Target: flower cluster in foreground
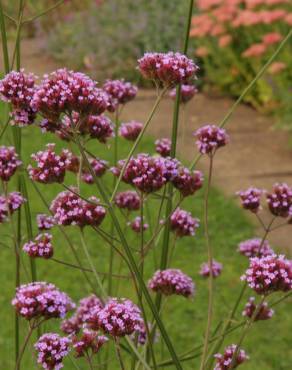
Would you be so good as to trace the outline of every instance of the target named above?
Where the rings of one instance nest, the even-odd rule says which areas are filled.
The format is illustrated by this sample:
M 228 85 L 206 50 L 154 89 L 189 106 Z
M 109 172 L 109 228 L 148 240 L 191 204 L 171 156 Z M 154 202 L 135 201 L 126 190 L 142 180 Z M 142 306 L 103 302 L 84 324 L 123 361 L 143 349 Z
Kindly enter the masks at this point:
M 216 362 L 214 369 L 215 370 L 227 370 L 236 368 L 238 366 L 244 362 L 249 359 L 244 350 L 240 349 L 238 349 L 236 345 L 234 344 L 233 344 L 227 347 L 226 347 L 224 352 L 222 356 L 222 354 L 215 354 Z

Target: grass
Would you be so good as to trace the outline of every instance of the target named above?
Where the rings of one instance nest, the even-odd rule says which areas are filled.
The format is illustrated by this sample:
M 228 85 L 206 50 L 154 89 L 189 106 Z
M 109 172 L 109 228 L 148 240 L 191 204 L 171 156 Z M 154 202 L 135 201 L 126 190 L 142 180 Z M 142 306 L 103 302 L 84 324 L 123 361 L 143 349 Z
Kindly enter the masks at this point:
M 244 239 L 253 237 L 253 228 L 243 212 L 239 209 L 232 199 L 226 199 L 217 189 L 212 189 L 210 201 L 210 234 L 216 260 L 224 263 L 223 275 L 215 281 L 215 322 L 217 323 L 226 317 L 236 298 L 242 284 L 239 279 L 247 265 L 247 260 L 236 252 L 237 244 Z M 196 294 L 193 300 L 186 300 L 180 297 L 169 297 L 164 303 L 163 320 L 175 345 L 177 353 L 182 353 L 191 348 L 202 343 L 207 310 L 207 282 L 198 275 L 200 264 L 207 260 L 203 230 L 201 226 L 196 236 L 178 240 L 173 260 L 172 267 L 180 268 L 194 279 L 196 286 Z M 292 320 L 286 302 L 277 307 L 275 316 L 272 320 L 257 323 L 249 335 L 244 347 L 251 357 L 251 361 L 244 365 L 245 370 L 289 370 L 292 359 L 291 341 L 292 337 L 290 325 Z M 13 351 L 14 341 L 13 337 L 14 333 L 13 327 L 14 313 L 10 303 L 14 293 L 14 255 L 11 246 L 11 232 L 9 224 L 0 225 L 1 243 L 0 255 L 1 267 L 1 292 L 0 299 L 1 311 L 0 348 L 1 368 L 12 369 L 14 362 Z M 37 260 L 38 280 L 52 282 L 65 291 L 76 301 L 88 294 L 90 290 L 79 271 L 48 261 Z M 46 143 L 57 141 L 52 134 L 42 135 L 36 127 L 23 129 L 23 160 L 27 165 L 31 153 L 43 149 Z M 85 232 L 89 250 L 98 271 L 107 271 L 109 249 L 95 233 L 88 228 Z M 58 230 L 53 230 L 54 238 L 55 257 L 68 262 L 75 262 L 64 238 Z M 34 232 L 37 232 L 35 222 L 36 214 L 47 211 L 30 183 L 28 187 Z M 185 200 L 182 207 L 190 211 L 202 220 L 203 191 L 201 190 L 198 194 Z M 93 141 L 89 146 L 96 155 L 111 162 L 112 149 Z M 149 256 L 145 268 L 145 280 L 153 274 L 160 249 L 159 244 Z M 48 203 L 63 189 L 60 185 L 38 186 Z M 84 266 L 88 266 L 81 247 L 77 230 L 68 226 L 67 231 L 77 248 Z M 133 297 L 133 287 L 129 282 L 121 280 L 118 296 Z M 148 222 L 153 225 L 159 202 L 151 199 L 149 209 Z M 153 139 L 147 136 L 140 146 L 140 152 L 153 152 L 154 148 Z M 30 351 L 27 351 L 23 361 L 22 369 L 32 369 L 36 367 Z M 139 238 L 126 228 L 125 233 L 133 248 L 139 245 Z M 45 326 L 44 331 L 58 331 L 59 320 L 50 320 Z M 98 195 L 95 185 L 81 187 L 85 196 Z M 193 370 L 198 368 L 198 361 L 193 360 L 182 365 L 185 370 Z M 124 141 L 120 147 L 120 158 L 125 157 L 130 146 Z M 239 331 L 226 339 L 226 345 L 235 342 L 239 337 Z M 107 174 L 102 180 L 110 188 L 112 181 L 112 174 Z M 166 360 L 170 357 L 159 341 L 156 348 L 163 353 Z M 110 230 L 110 220 L 108 215 L 101 227 L 106 230 Z M 66 179 L 65 184 L 70 185 L 75 183 L 75 178 L 70 175 Z M 114 370 L 119 368 L 112 357 L 109 369 Z M 74 365 L 66 359 L 65 369 L 75 369 Z M 1 142 L 8 146 L 10 139 L 9 133 Z M 242 304 L 235 320 L 241 321 Z M 22 333 L 26 331 L 26 322 L 21 319 Z M 86 369 L 82 359 L 77 361 L 80 368 Z M 22 282 L 28 281 L 25 273 L 22 269 Z M 15 183 L 11 182 L 9 191 L 15 190 Z M 58 141 L 56 147 L 61 148 L 65 143 Z M 27 258 L 22 254 L 23 260 L 28 267 Z M 118 268 L 119 260 L 116 258 L 115 272 Z M 146 233 L 146 240 L 151 235 Z M 124 267 L 123 274 L 128 273 Z

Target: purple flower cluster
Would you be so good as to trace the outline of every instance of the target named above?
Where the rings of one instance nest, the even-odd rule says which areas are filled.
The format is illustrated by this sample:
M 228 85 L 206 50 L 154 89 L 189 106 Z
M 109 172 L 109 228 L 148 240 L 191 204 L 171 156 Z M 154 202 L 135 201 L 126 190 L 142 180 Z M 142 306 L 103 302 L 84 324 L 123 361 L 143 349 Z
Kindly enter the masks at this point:
M 182 84 L 181 87 L 180 102 L 184 104 L 185 104 L 191 100 L 198 92 L 197 88 L 194 85 Z M 171 90 L 169 94 L 170 97 L 175 100 L 176 98 L 176 88 L 175 88 Z
M 52 216 L 44 214 L 38 214 L 37 217 L 37 226 L 39 230 L 49 230 L 55 225 L 54 220 L 54 219 Z
M 75 305 L 67 295 L 59 290 L 52 284 L 44 282 L 35 282 L 23 285 L 17 288 L 15 298 L 11 301 L 17 313 L 29 321 L 30 319 L 42 317 L 47 319 L 52 318 L 64 317 L 68 311 L 74 309 Z
M 165 270 L 160 270 L 156 271 L 152 278 L 148 281 L 148 287 L 155 292 L 160 293 L 166 295 L 180 295 L 188 298 L 194 295 L 195 286 L 191 278 L 178 269 L 167 269 Z
M 170 155 L 171 149 L 171 140 L 167 138 L 163 138 L 155 141 L 155 148 L 156 152 L 160 154 L 163 157 L 167 157 Z
M 71 71 L 64 68 L 56 70 L 49 75 L 45 75 L 35 92 L 31 103 L 32 107 L 50 121 L 57 121 L 62 113 L 68 113 L 76 112 L 85 115 L 98 115 L 104 112 L 107 108 L 109 104 L 108 94 L 96 87 L 96 83 L 83 73 Z
M 251 187 L 244 191 L 240 191 L 236 193 L 240 198 L 241 200 L 241 204 L 244 209 L 249 210 L 254 213 L 257 213 L 261 208 L 260 202 L 263 191 L 261 189 L 253 188 L 255 187 Z
M 11 192 L 6 197 L 3 195 L 0 196 L 0 223 L 4 222 L 7 218 L 9 214 L 11 215 L 18 209 L 26 202 L 26 199 L 18 192 Z
M 54 219 L 57 224 L 66 226 L 71 225 L 76 225 L 82 228 L 87 225 L 95 226 L 99 226 L 106 214 L 105 208 L 99 205 L 99 201 L 96 197 L 91 197 L 86 201 L 82 199 L 77 195 L 72 192 L 68 191 L 63 192 L 59 193 L 52 203 L 50 209 L 54 216 Z
M 131 228 L 134 232 L 139 233 L 142 231 L 142 227 L 144 232 L 145 231 L 149 228 L 149 226 L 148 224 L 144 222 L 142 224 L 141 219 L 141 217 L 139 216 L 137 216 L 133 221 L 129 223 L 129 224 Z
M 108 109 L 109 111 L 113 112 L 117 109 L 120 104 L 125 104 L 135 98 L 138 91 L 137 87 L 133 85 L 129 82 L 125 82 L 122 78 L 122 80 L 107 80 L 103 86 L 104 91 L 110 96 L 110 105 Z
M 252 238 L 254 239 L 249 239 L 239 243 L 238 250 L 240 254 L 244 255 L 249 258 L 252 257 L 261 257 L 269 255 L 274 254 L 274 252 L 270 246 L 268 240 L 262 241 L 262 239 L 256 238 Z
M 1 146 L 0 149 L 0 177 L 2 181 L 9 181 L 16 171 L 21 165 L 22 163 L 19 159 L 14 147 L 10 146 L 12 147 Z
M 98 324 L 101 330 L 110 335 L 114 337 L 122 337 L 126 335 L 130 335 L 134 332 L 138 330 L 143 325 L 143 321 L 140 310 L 134 303 L 127 299 L 119 299 L 114 298 L 109 300 L 103 309 L 100 310 L 97 316 L 98 320 Z
M 69 346 L 71 342 L 69 338 L 65 337 L 61 337 L 55 333 L 46 333 L 41 336 L 38 340 L 34 347 L 38 354 L 37 359 L 38 363 L 42 366 L 43 369 L 50 370 L 60 370 L 63 366 L 63 359 L 69 354 L 70 348 Z
M 212 269 L 212 275 L 214 278 L 218 277 L 221 273 L 223 268 L 222 264 L 214 260 L 212 262 L 212 266 L 211 271 Z M 203 263 L 202 266 L 201 264 L 200 275 L 204 277 L 208 277 L 210 276 L 210 272 L 209 263 Z
M 194 136 L 195 136 L 197 140 L 196 142 L 198 149 L 201 154 L 206 154 L 213 155 L 217 149 L 226 145 L 229 141 L 229 137 L 224 129 L 219 127 L 215 125 L 205 125 L 194 132 Z
M 138 68 L 140 71 L 144 78 L 153 80 L 158 83 L 161 83 L 167 87 L 170 87 L 180 83 L 184 83 L 196 77 L 196 73 L 199 69 L 197 65 L 192 60 L 188 58 L 184 55 L 179 53 L 170 52 L 166 53 L 160 53 L 145 53 L 143 57 L 138 60 Z
M 36 161 L 38 167 L 34 168 L 30 165 L 28 168 L 29 175 L 33 181 L 36 181 L 42 183 L 49 184 L 57 182 L 58 183 L 63 183 L 65 175 L 67 166 L 70 162 L 70 155 L 71 153 L 67 150 L 63 149 L 60 155 L 56 154 L 54 150 L 56 145 L 51 143 L 46 145 L 46 151 L 40 151 L 31 155 L 32 159 Z
M 136 191 L 125 191 L 117 194 L 115 198 L 115 203 L 119 208 L 128 210 L 129 211 L 134 211 L 140 209 L 141 205 L 141 204 L 140 198 Z
M 26 126 L 33 123 L 36 117 L 36 111 L 31 107 L 31 103 L 33 95 L 35 91 L 35 79 L 36 77 L 32 74 L 25 74 L 23 69 L 19 72 L 13 71 L 7 74 L 0 82 L 0 97 L 3 101 L 10 102 L 12 106 L 12 110 L 11 114 L 13 118 L 13 123 L 21 127 Z
M 132 185 L 141 191 L 145 193 L 149 193 L 157 191 L 163 187 L 167 181 L 166 177 L 166 173 L 165 169 L 164 162 L 161 158 L 153 157 L 147 154 L 139 154 L 135 157 L 132 157 L 129 161 L 124 172 L 123 177 L 123 181 L 127 183 Z
M 267 201 L 270 211 L 273 215 L 286 218 L 290 215 L 292 207 L 292 188 L 287 185 L 288 184 L 283 183 L 281 184 L 276 184 L 273 186 L 273 190 L 271 193 L 267 193 L 266 195 Z
M 104 344 L 108 341 L 108 338 L 104 336 L 98 335 L 98 333 L 94 331 L 86 329 L 83 329 L 81 336 L 78 338 L 77 336 L 73 337 L 73 347 L 75 351 L 75 355 L 77 358 L 86 356 L 90 356 L 97 353 L 103 345 Z
M 183 197 L 186 197 L 192 195 L 203 186 L 203 174 L 199 171 L 193 171 L 191 172 L 188 168 L 184 167 L 180 167 L 175 175 L 172 180 L 174 187 L 178 189 Z
M 108 164 L 106 161 L 96 158 L 94 160 L 93 158 L 88 160 L 92 169 L 96 177 L 100 177 L 105 174 L 106 170 L 107 170 Z M 82 170 L 82 179 L 85 183 L 89 184 L 93 184 L 94 182 L 94 178 L 89 169 L 85 167 Z
M 254 297 L 250 297 L 247 302 L 243 311 L 242 314 L 244 317 L 253 318 L 254 321 L 264 320 L 268 320 L 269 319 L 273 316 L 274 312 L 275 311 L 268 307 L 268 303 L 266 302 L 262 303 L 259 309 L 258 310 L 258 306 L 255 303 L 255 299 Z M 256 310 L 258 312 L 255 314 Z M 255 315 L 255 317 L 252 316 Z
M 121 124 L 120 128 L 119 129 L 119 135 L 127 140 L 131 141 L 135 141 L 138 137 L 143 127 L 143 124 L 139 122 L 135 121 L 129 121 L 131 122 Z
M 102 143 L 106 143 L 108 139 L 114 136 L 114 127 L 110 119 L 104 115 L 94 116 L 92 115 L 88 117 L 87 122 L 88 130 L 90 137 L 96 139 L 100 142 Z
M 179 208 L 177 208 L 172 214 L 171 216 L 170 223 L 171 230 L 174 231 L 177 237 L 189 236 L 193 236 L 195 234 L 195 230 L 199 227 L 199 221 L 197 218 L 193 218 L 190 212 L 188 212 Z
M 249 359 L 244 350 L 240 349 L 238 350 L 236 345 L 233 344 L 225 348 L 223 356 L 222 354 L 215 354 L 214 356 L 216 359 L 216 363 L 214 369 L 215 370 L 230 370 L 235 368 L 244 362 Z M 233 355 L 237 352 L 235 356 Z
M 52 257 L 53 255 L 53 247 L 51 242 L 52 238 L 52 235 L 47 233 L 42 233 L 44 234 L 40 234 L 32 241 L 30 241 L 24 244 L 23 249 L 23 251 L 27 253 L 30 257 L 34 258 L 38 257 L 47 259 Z
M 257 293 L 266 295 L 278 291 L 282 291 L 284 292 L 292 290 L 292 261 L 287 259 L 282 255 L 278 255 L 272 254 L 261 258 L 257 257 L 250 258 L 250 263 L 249 267 L 241 278 L 241 279 L 246 281 L 250 287 Z

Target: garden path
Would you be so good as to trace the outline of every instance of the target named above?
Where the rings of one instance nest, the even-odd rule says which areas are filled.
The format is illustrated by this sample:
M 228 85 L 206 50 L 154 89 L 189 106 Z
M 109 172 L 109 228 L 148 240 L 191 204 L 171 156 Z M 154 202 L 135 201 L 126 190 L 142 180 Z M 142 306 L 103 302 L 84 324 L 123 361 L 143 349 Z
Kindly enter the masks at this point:
M 216 154 L 215 165 L 214 182 L 224 193 L 228 197 L 233 197 L 235 192 L 240 189 L 245 189 L 251 185 L 263 188 L 270 189 L 274 182 L 286 182 L 292 185 L 292 170 L 291 166 L 292 150 L 288 134 L 283 131 L 274 129 L 272 119 L 255 112 L 252 108 L 245 105 L 240 105 L 231 118 L 226 127 L 231 137 L 230 144 Z M 207 123 L 218 123 L 232 105 L 233 101 L 227 98 L 212 98 L 202 94 L 198 94 L 181 113 L 182 121 L 181 129 L 179 133 L 179 154 L 190 162 L 197 154 L 192 133 L 197 127 Z M 45 54 L 43 46 L 43 40 L 35 39 L 23 40 L 22 47 L 22 58 L 25 69 L 40 75 L 55 69 L 61 65 Z M 123 119 L 128 120 L 132 119 L 144 121 L 153 105 L 155 98 L 155 91 L 149 90 L 141 90 L 136 100 L 128 105 L 123 113 Z M 168 97 L 162 101 L 158 111 L 150 125 L 148 132 L 157 137 L 165 137 L 169 136 L 172 119 L 172 102 Z M 277 247 L 291 254 L 292 250 L 291 242 L 292 232 L 292 224 L 290 228 L 280 228 L 271 234 L 270 241 Z M 207 168 L 206 158 L 202 158 L 198 165 L 205 173 Z M 270 216 L 268 212 L 263 210 L 263 218 L 267 223 Z M 186 122 L 184 136 L 183 129 L 184 121 Z M 256 231 L 260 236 L 262 232 L 260 229 Z

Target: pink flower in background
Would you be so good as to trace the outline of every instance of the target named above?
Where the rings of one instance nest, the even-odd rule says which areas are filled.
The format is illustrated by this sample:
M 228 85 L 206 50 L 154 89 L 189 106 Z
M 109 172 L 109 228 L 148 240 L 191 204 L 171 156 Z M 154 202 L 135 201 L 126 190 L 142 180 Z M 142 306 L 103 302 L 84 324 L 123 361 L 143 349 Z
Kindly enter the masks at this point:
M 114 112 L 120 104 L 125 104 L 128 102 L 132 100 L 136 97 L 138 90 L 138 88 L 129 82 L 125 82 L 122 78 L 122 80 L 108 80 L 104 83 L 103 88 L 104 91 L 109 94 L 110 98 L 110 103 L 108 109 L 110 112 Z
M 266 52 L 267 48 L 268 47 L 264 44 L 260 43 L 256 43 L 251 46 L 242 53 L 242 56 L 247 58 L 250 57 L 258 57 L 262 55 Z
M 48 259 L 52 257 L 54 252 L 53 247 L 51 242 L 52 238 L 52 235 L 47 233 L 42 233 L 44 234 L 40 234 L 32 241 L 27 242 L 23 247 L 23 251 L 27 253 L 30 257 L 34 258 L 38 257 L 46 259 Z
M 269 67 L 268 70 L 270 74 L 277 74 L 281 72 L 287 68 L 287 65 L 285 63 L 281 62 L 276 62 L 272 63 Z
M 179 208 L 178 208 L 172 213 L 170 221 L 171 230 L 174 231 L 177 237 L 190 236 L 191 236 L 195 235 L 195 231 L 199 226 L 199 219 L 195 218 L 192 217 L 191 213 L 186 211 Z
M 170 155 L 171 147 L 171 140 L 167 138 L 163 138 L 161 139 L 157 139 L 155 142 L 155 146 L 156 152 L 160 154 L 162 157 L 166 157 Z
M 206 125 L 194 131 L 194 135 L 197 140 L 196 142 L 198 149 L 201 154 L 214 154 L 217 149 L 226 145 L 229 141 L 229 137 L 224 129 L 214 125 Z
M 131 122 L 121 124 L 119 131 L 120 136 L 130 141 L 135 141 L 138 137 L 141 131 L 142 131 L 143 125 L 142 123 L 135 121 L 129 121 Z
M 193 85 L 182 84 L 181 87 L 181 93 L 180 95 L 181 103 L 185 103 L 184 104 L 190 101 L 198 92 L 197 88 Z M 176 88 L 174 88 L 170 91 L 169 95 L 171 98 L 175 100 L 176 98 Z
M 290 213 L 292 206 L 292 188 L 287 185 L 286 183 L 282 183 L 282 184 L 277 183 L 275 184 L 274 184 L 272 192 L 266 194 L 267 201 L 270 211 L 273 215 L 285 218 L 289 216 L 291 212 Z
M 14 147 L 10 146 L 11 147 L 1 146 L 0 149 L 0 177 L 2 181 L 9 181 L 16 171 L 22 164 L 22 163 L 19 159 L 19 157 Z
M 180 295 L 187 298 L 192 297 L 194 293 L 195 286 L 191 278 L 178 269 L 168 269 L 166 270 L 160 270 L 156 271 L 152 278 L 148 281 L 148 287 L 155 292 L 163 294 L 167 296 L 172 295 Z
M 212 262 L 212 275 L 214 278 L 218 277 L 221 273 L 223 268 L 222 264 L 214 260 Z M 210 275 L 210 271 L 209 264 L 208 262 L 201 265 L 200 274 L 200 275 L 204 277 L 209 277 Z
M 219 37 L 218 41 L 218 45 L 223 48 L 229 45 L 232 41 L 232 36 L 230 35 L 221 35 L 223 36 Z
M 253 316 L 254 312 L 258 309 L 258 305 L 256 305 L 254 297 L 250 297 L 247 302 L 243 311 L 242 314 L 244 317 L 253 318 L 254 321 L 266 320 L 270 319 L 273 315 L 275 311 L 268 307 L 268 303 L 266 302 L 262 303 L 258 312 L 254 318 Z
M 230 370 L 235 368 L 243 363 L 249 359 L 244 350 L 240 349 L 238 350 L 236 345 L 234 344 L 233 344 L 225 348 L 223 355 L 221 354 L 215 354 L 214 356 L 216 360 L 216 364 L 215 365 L 214 370 Z M 237 354 L 233 360 L 234 355 L 237 351 Z M 232 361 L 234 361 L 233 365 Z
M 140 209 L 141 203 L 140 198 L 136 191 L 124 191 L 126 192 L 121 192 L 116 195 L 115 199 L 115 203 L 119 208 L 129 210 L 127 211 L 132 211 Z
M 210 53 L 209 49 L 207 47 L 201 46 L 203 47 L 198 47 L 195 51 L 195 55 L 199 57 L 205 57 L 209 55 Z
M 285 21 L 288 25 L 292 26 L 292 12 L 288 14 L 287 14 L 284 19 L 285 19 Z
M 177 171 L 176 175 L 173 176 L 172 180 L 171 180 L 175 188 L 177 188 L 182 196 L 185 197 L 195 194 L 203 185 L 203 174 L 199 171 L 190 171 L 188 168 L 184 167 L 180 167 Z
M 129 223 L 130 226 L 132 230 L 136 232 L 136 233 L 140 233 L 142 228 L 143 227 L 143 231 L 146 231 L 149 227 L 149 225 L 147 223 L 143 222 L 143 226 L 142 227 L 141 218 L 140 216 L 137 216 L 133 221 Z
M 114 127 L 112 123 L 109 118 L 103 115 L 98 115 L 100 116 L 89 116 L 87 122 L 89 134 L 91 138 L 93 138 L 97 139 L 102 143 L 106 143 L 108 139 L 114 136 Z
M 72 340 L 73 344 L 73 348 L 75 351 L 75 357 L 79 358 L 80 357 L 85 357 L 93 355 L 91 354 L 96 354 L 100 349 L 108 340 L 108 338 L 104 336 L 99 335 L 96 331 L 89 330 L 85 328 L 80 336 L 80 337 L 75 336 L 74 335 Z
M 89 163 L 96 177 L 100 177 L 104 175 L 108 167 L 108 162 L 97 158 L 91 158 L 90 160 L 89 158 Z M 82 171 L 82 176 L 81 176 L 83 181 L 88 184 L 93 184 L 94 182 L 94 178 L 90 170 L 85 165 Z
M 11 215 L 17 210 L 26 202 L 26 199 L 18 192 L 12 192 L 7 194 L 7 196 L 1 195 L 0 198 L 0 223 L 1 223 L 7 220 L 8 215 Z
M 267 256 L 275 253 L 274 252 L 273 250 L 270 246 L 268 241 L 267 240 L 263 241 L 259 238 L 252 238 L 254 239 L 249 239 L 239 243 L 238 249 L 239 253 L 249 258 L 252 257 L 258 257 Z
M 258 213 L 258 212 L 261 208 L 261 197 L 263 193 L 263 190 L 257 188 L 251 187 L 244 191 L 240 191 L 235 194 L 240 197 L 241 201 L 241 204 L 243 208 L 250 211 L 254 213 Z
M 37 217 L 37 225 L 39 230 L 48 230 L 52 228 L 55 225 L 53 217 L 49 215 L 43 214 L 38 214 Z
M 277 32 L 273 32 L 265 34 L 262 38 L 263 43 L 267 45 L 272 45 L 276 43 L 277 43 L 283 39 L 282 35 Z

